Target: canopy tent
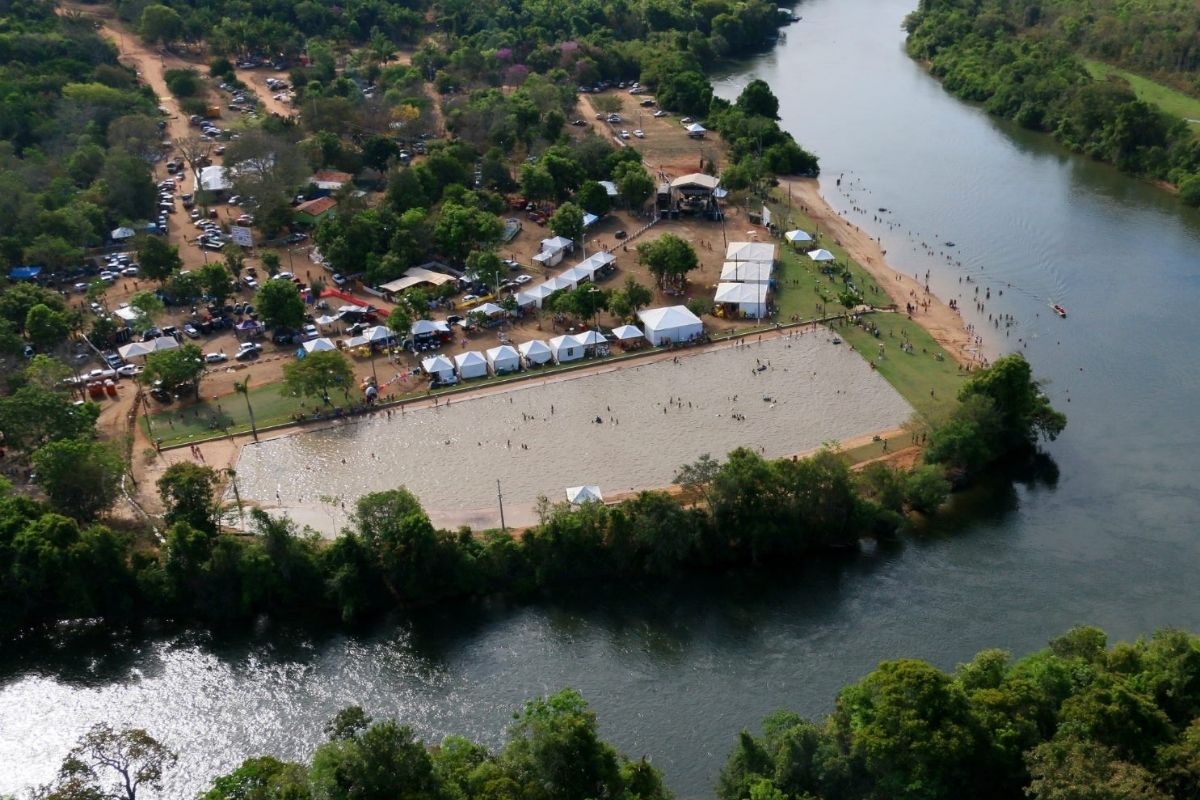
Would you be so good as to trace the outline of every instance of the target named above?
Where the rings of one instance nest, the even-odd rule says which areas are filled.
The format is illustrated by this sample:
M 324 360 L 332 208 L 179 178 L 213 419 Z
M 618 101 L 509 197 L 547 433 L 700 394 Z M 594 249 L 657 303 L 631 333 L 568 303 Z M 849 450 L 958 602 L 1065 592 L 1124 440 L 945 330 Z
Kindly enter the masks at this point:
M 577 265 L 559 274 L 554 280 L 570 282 L 574 286 L 583 281 L 592 279 L 594 273 Z
M 741 241 L 728 243 L 725 261 L 758 261 L 771 263 L 776 259 L 776 249 L 774 244 L 767 242 L 754 242 Z
M 574 270 L 581 270 L 586 272 L 587 277 L 595 280 L 595 273 L 601 269 L 615 262 L 616 257 L 613 253 L 606 251 L 601 251 L 588 257 L 572 268 Z
M 702 125 L 698 123 L 692 123 L 685 128 L 690 137 L 701 137 L 707 133 L 707 129 Z
M 829 250 L 822 248 L 817 248 L 819 249 L 809 250 L 807 254 L 810 259 L 817 262 L 827 262 L 836 260 L 836 257 Z
M 577 282 L 566 279 L 562 275 L 553 277 L 539 285 L 539 287 L 547 287 L 550 293 L 565 289 L 572 289 L 576 288 Z
M 584 356 L 584 349 L 575 336 L 571 335 L 560 335 L 549 340 L 548 345 L 551 352 L 559 364 L 580 359 Z
M 163 352 L 179 348 L 181 343 L 171 336 L 162 336 L 148 341 L 131 343 L 119 349 L 119 353 L 123 359 L 127 360 L 138 357 L 143 357 L 158 352 Z
M 787 241 L 794 244 L 797 243 L 812 242 L 814 238 L 802 230 L 797 229 L 795 230 L 788 231 L 783 235 Z
M 484 355 L 477 351 L 469 351 L 455 356 L 454 360 L 457 371 L 460 377 L 465 380 L 475 378 L 486 377 L 488 373 L 488 363 Z
M 504 314 L 504 309 L 500 306 L 491 302 L 486 302 L 471 309 L 469 313 L 482 313 L 489 317 L 495 317 Z
M 9 280 L 30 280 L 41 274 L 43 267 L 35 265 L 25 265 L 23 266 L 14 266 L 9 270 Z
M 583 218 L 583 226 L 585 229 L 589 228 L 601 219 L 597 215 L 585 212 Z
M 327 352 L 337 350 L 336 344 L 330 339 L 326 337 L 322 337 L 302 343 L 302 353 Z
M 448 323 L 442 320 L 417 320 L 410 326 L 410 332 L 414 337 L 425 336 L 431 336 L 438 333 L 443 333 L 448 334 L 450 331 Z
M 134 323 L 138 321 L 141 316 L 140 312 L 127 304 L 124 304 L 116 309 L 113 314 L 128 323 Z
M 580 486 L 570 487 L 565 490 L 568 503 L 575 504 L 582 504 L 592 502 L 603 503 L 603 498 L 599 486 L 595 485 L 582 485 Z
M 740 313 L 744 316 L 755 318 L 761 318 L 767 316 L 767 285 L 759 283 L 744 283 L 724 282 L 718 284 L 715 296 L 715 302 L 720 303 L 737 305 Z
M 342 315 L 338 314 L 339 315 L 324 315 L 315 319 L 315 324 L 320 327 L 328 327 L 333 325 L 339 321 Z
M 396 333 L 386 326 L 381 325 L 377 325 L 368 328 L 363 331 L 363 335 L 368 342 L 377 344 L 382 343 L 395 338 Z
M 422 360 L 422 368 L 424 372 L 439 381 L 453 381 L 455 373 L 454 363 L 444 355 L 439 354 Z
M 337 311 L 339 315 L 360 315 L 366 311 L 363 307 L 351 304 L 347 304 L 338 307 Z
M 355 349 L 369 346 L 370 340 L 364 335 L 359 335 L 345 340 L 346 347 L 350 349 Z
M 515 300 L 519 308 L 525 308 L 529 306 L 536 306 L 540 308 L 542 298 L 532 292 L 520 292 L 515 295 Z
M 548 345 L 543 340 L 532 340 L 523 343 L 518 346 L 518 350 L 525 362 L 527 366 L 534 366 L 547 363 L 552 359 L 553 355 Z
M 110 238 L 116 241 L 123 241 L 134 237 L 136 234 L 135 230 L 129 227 L 119 227 L 111 231 Z
M 520 368 L 520 354 L 517 349 L 509 345 L 503 345 L 486 350 L 486 361 L 491 367 L 493 374 L 499 375 L 511 372 L 517 372 Z
M 644 335 L 640 329 L 633 325 L 626 324 L 613 329 L 612 334 L 620 341 L 629 341 L 644 338 Z
M 378 289 L 388 294 L 397 294 L 418 285 L 427 283 L 435 286 L 439 286 L 454 280 L 453 276 L 420 267 L 411 267 L 403 273 L 402 277 L 380 285 Z
M 619 191 L 615 182 L 603 180 L 598 182 L 605 190 L 607 194 L 611 199 L 619 196 Z
M 646 337 L 651 344 L 657 346 L 667 342 L 683 342 L 692 340 L 703 335 L 703 322 L 684 305 L 639 310 L 637 314 L 643 325 Z
M 773 272 L 773 264 L 769 262 L 755 261 L 728 261 L 723 264 L 720 280 L 724 282 L 741 282 L 766 284 L 770 282 Z
M 592 347 L 598 345 L 607 344 L 607 340 L 600 332 L 593 330 L 589 330 L 575 335 L 575 339 L 581 346 L 588 347 Z
M 232 188 L 232 183 L 229 170 L 219 165 L 212 165 L 201 168 L 196 182 L 198 189 L 202 191 L 219 192 L 227 191 Z

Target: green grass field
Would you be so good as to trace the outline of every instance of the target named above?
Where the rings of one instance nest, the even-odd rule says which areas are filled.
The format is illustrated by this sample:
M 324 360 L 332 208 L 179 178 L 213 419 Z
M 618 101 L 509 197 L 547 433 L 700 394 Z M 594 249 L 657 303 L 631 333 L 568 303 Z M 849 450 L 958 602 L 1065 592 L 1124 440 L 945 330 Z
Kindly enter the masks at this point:
M 837 327 L 842 338 L 879 371 L 922 417 L 939 420 L 953 408 L 958 389 L 965 375 L 925 329 L 902 313 L 871 313 L 865 319 L 879 328 L 879 337 L 861 327 L 845 324 Z M 844 310 L 838 298 L 842 282 L 822 273 L 819 265 L 785 242 L 781 242 L 781 267 L 778 274 L 780 286 L 776 294 L 781 322 L 789 322 L 794 314 L 805 320 L 824 315 L 832 316 Z M 860 290 L 867 305 L 889 306 L 892 300 L 875 282 L 873 278 L 840 247 L 823 237 L 818 245 L 829 249 L 849 270 L 853 281 Z M 788 221 L 787 228 L 800 228 L 812 234 L 816 228 L 812 219 L 798 210 L 777 206 L 773 209 L 775 219 Z M 905 342 L 912 345 L 910 353 L 900 349 Z
M 1107 80 L 1114 76 L 1127 82 L 1137 98 L 1143 101 L 1154 105 L 1166 113 L 1188 120 L 1200 120 L 1200 100 L 1170 87 L 1127 71 L 1093 60 L 1086 60 L 1085 64 L 1090 74 L 1098 80 Z M 1200 124 L 1192 123 L 1192 130 L 1200 136 Z

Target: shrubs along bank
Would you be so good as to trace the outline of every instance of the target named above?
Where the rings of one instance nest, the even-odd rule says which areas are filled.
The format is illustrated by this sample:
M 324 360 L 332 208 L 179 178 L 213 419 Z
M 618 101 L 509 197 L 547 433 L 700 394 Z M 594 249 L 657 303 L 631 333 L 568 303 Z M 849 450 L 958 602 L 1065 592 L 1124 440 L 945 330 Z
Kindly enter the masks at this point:
M 678 471 L 679 496 L 649 491 L 616 505 L 586 504 L 578 508 L 540 503 L 540 524 L 520 533 L 436 530 L 412 493 L 402 488 L 360 497 L 350 526 L 330 543 L 288 521 L 252 510 L 253 536 L 221 534 L 217 473 L 193 462 L 172 465 L 158 482 L 167 530 L 161 546 L 68 515 L 68 507 L 53 508 L 6 492 L 0 501 L 0 632 L 6 635 L 67 619 L 99 617 L 130 621 L 146 617 L 216 624 L 245 624 L 263 613 L 280 619 L 334 616 L 351 623 L 397 607 L 417 607 L 443 600 L 499 594 L 524 598 L 546 589 L 585 582 L 665 578 L 705 570 L 785 565 L 832 548 L 852 547 L 864 537 L 893 535 L 904 526 L 907 513 L 934 513 L 946 498 L 952 482 L 963 483 L 1001 459 L 1030 450 L 1040 439 L 1056 437 L 1066 420 L 1049 406 L 1022 358 L 1010 355 L 962 384 L 959 410 L 932 433 L 925 463 L 904 471 L 876 464 L 856 475 L 837 454 L 827 450 L 805 459 L 768 460 L 746 449 L 734 450 L 723 463 L 706 456 Z
M 979 103 L 991 114 L 1012 119 L 1024 127 L 1049 133 L 1070 149 L 1113 164 L 1124 171 L 1178 185 L 1184 201 L 1200 205 L 1200 142 L 1186 122 L 1138 99 L 1129 85 L 1092 78 L 1080 54 L 1085 54 L 1150 74 L 1164 73 L 1166 80 L 1196 92 L 1196 66 L 1192 39 L 1178 34 L 1179 26 L 1200 24 L 1197 8 L 1166 0 L 1145 0 L 1135 9 L 1107 0 L 1092 4 L 1085 15 L 1073 1 L 1053 0 L 1039 4 L 1015 4 L 989 0 L 925 0 L 906 22 L 909 55 L 929 62 L 931 71 L 957 97 Z M 1115 31 L 1125 31 L 1130 39 L 1114 38 Z
M 1014 661 L 1004 650 L 984 650 L 949 674 L 917 659 L 887 661 L 838 694 L 832 713 L 816 722 L 783 710 L 764 718 L 761 734 L 740 733 L 715 786 L 718 800 L 1192 800 L 1200 784 L 1200 637 L 1165 629 L 1148 638 L 1108 648 L 1103 631 L 1083 626 L 1052 641 L 1048 649 Z M 631 761 L 598 737 L 596 718 L 577 691 L 569 689 L 528 703 L 508 729 L 507 743 L 496 752 L 457 735 L 428 746 L 397 721 L 373 721 L 359 706 L 342 709 L 325 728 L 327 739 L 306 762 L 287 762 L 270 755 L 250 757 L 229 773 L 214 779 L 202 800 L 401 798 L 412 800 L 657 800 L 671 797 L 659 773 L 646 759 Z M 35 796 L 47 800 L 105 797 L 134 798 L 132 793 L 101 794 L 99 790 L 131 775 L 134 790 L 168 781 L 177 755 L 143 730 L 116 731 L 100 724 L 87 733 L 67 759 L 58 779 Z M 99 752 L 127 757 L 103 761 L 89 757 Z

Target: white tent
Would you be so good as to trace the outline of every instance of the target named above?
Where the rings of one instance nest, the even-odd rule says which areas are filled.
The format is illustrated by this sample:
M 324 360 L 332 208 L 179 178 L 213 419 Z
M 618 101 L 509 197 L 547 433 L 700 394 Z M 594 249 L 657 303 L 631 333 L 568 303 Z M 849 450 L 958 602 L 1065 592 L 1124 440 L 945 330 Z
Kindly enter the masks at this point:
M 478 312 L 482 313 L 489 317 L 493 317 L 498 316 L 504 313 L 504 309 L 495 303 L 490 302 L 486 302 L 471 309 L 469 313 Z
M 586 280 L 591 280 L 593 276 L 593 271 L 577 266 L 569 269 L 559 274 L 554 280 L 563 281 L 567 281 L 574 285 Z
M 643 325 L 646 337 L 652 345 L 657 346 L 666 342 L 680 342 L 689 341 L 703 335 L 703 322 L 683 305 L 640 310 L 638 316 Z
M 540 308 L 542 298 L 532 292 L 520 292 L 515 295 L 515 300 L 519 308 L 525 308 L 529 306 L 536 306 Z
M 756 261 L 728 261 L 723 264 L 720 280 L 726 282 L 768 283 L 771 279 L 774 265 L 770 262 Z
M 455 356 L 454 361 L 459 376 L 464 380 L 473 378 L 486 377 L 488 373 L 488 363 L 485 357 L 478 351 L 469 351 Z
M 814 261 L 821 262 L 833 261 L 837 259 L 829 250 L 822 248 L 811 250 L 806 254 Z
M 503 345 L 486 350 L 486 358 L 494 374 L 498 375 L 510 372 L 514 372 L 520 370 L 520 355 L 517 349 L 509 345 Z
M 110 236 L 113 240 L 122 241 L 134 237 L 136 232 L 132 228 L 126 227 L 119 227 L 111 231 Z
M 741 314 L 748 317 L 761 318 L 767 315 L 767 285 L 759 283 L 742 283 L 724 282 L 718 284 L 715 296 L 715 302 L 719 303 L 736 304 Z
M 696 137 L 703 136 L 708 130 L 702 125 L 698 123 L 692 123 L 685 128 L 689 136 Z
M 572 289 L 576 288 L 576 282 L 565 278 L 562 275 L 553 277 L 538 286 L 548 288 L 550 293 L 564 289 Z
M 366 335 L 359 335 L 345 340 L 345 344 L 347 348 L 353 349 L 361 347 L 365 347 L 369 345 L 370 341 Z
M 422 360 L 422 368 L 425 373 L 438 380 L 444 382 L 453 380 L 455 375 L 454 364 L 450 359 L 443 355 L 439 354 Z
M 613 329 L 612 334 L 620 341 L 627 341 L 644 338 L 642 331 L 634 325 L 626 324 Z
M 180 342 L 171 336 L 161 336 L 148 343 L 153 347 L 154 352 L 161 352 L 176 349 L 180 347 Z
M 811 242 L 814 238 L 802 230 L 797 229 L 789 231 L 784 234 L 786 240 L 791 243 Z
M 600 332 L 593 330 L 589 330 L 575 335 L 575 338 L 580 345 L 586 347 L 590 347 L 598 345 L 607 344 L 607 340 Z
M 335 343 L 326 337 L 321 337 L 303 343 L 302 348 L 305 353 L 322 352 L 333 351 L 337 349 Z
M 584 356 L 584 349 L 575 336 L 571 335 L 561 335 L 548 340 L 548 346 L 558 364 L 580 359 Z
M 439 320 L 417 320 L 412 325 L 409 332 L 414 336 L 429 336 L 438 333 L 449 333 L 449 326 L 445 321 Z
M 579 486 L 566 488 L 566 495 L 568 503 L 575 504 L 580 504 L 592 502 L 603 503 L 603 498 L 599 486 L 595 485 L 583 485 Z
M 518 345 L 518 349 L 527 366 L 533 366 L 547 363 L 552 360 L 553 355 L 550 349 L 544 341 L 540 340 L 532 340 Z
M 315 319 L 315 324 L 320 327 L 327 327 L 335 324 L 339 321 L 341 314 L 336 315 L 324 315 Z
M 725 261 L 756 261 L 773 262 L 776 256 L 774 244 L 767 242 L 754 242 L 741 241 L 728 243 Z
M 141 313 L 127 304 L 123 304 L 112 312 L 118 317 L 128 323 L 136 323 L 141 317 Z
M 386 341 L 395 337 L 396 333 L 384 325 L 377 325 L 363 330 L 363 335 L 370 343 L 380 343 Z
M 352 314 L 361 314 L 365 312 L 365 308 L 352 304 L 347 304 L 340 306 L 337 310 L 339 315 Z
M 151 342 L 133 342 L 119 348 L 118 352 L 122 359 L 127 361 L 136 358 L 143 357 L 154 352 Z
M 220 192 L 228 190 L 232 187 L 229 171 L 225 167 L 218 165 L 210 165 L 201 169 L 196 182 L 198 188 L 202 191 Z

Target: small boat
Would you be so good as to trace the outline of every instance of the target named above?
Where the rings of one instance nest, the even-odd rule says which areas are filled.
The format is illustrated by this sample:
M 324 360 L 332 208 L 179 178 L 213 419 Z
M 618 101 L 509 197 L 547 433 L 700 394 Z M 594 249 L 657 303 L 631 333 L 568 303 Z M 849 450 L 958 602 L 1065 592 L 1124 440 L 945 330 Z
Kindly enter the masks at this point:
M 956 247 L 956 243 L 952 241 L 946 241 L 944 244 L 945 247 L 952 247 L 950 248 Z
M 1056 314 L 1062 318 L 1067 318 L 1067 311 L 1063 305 L 1059 304 L 1053 304 L 1052 308 Z

